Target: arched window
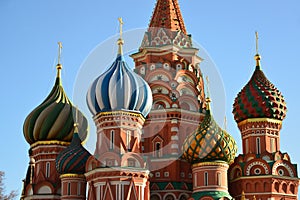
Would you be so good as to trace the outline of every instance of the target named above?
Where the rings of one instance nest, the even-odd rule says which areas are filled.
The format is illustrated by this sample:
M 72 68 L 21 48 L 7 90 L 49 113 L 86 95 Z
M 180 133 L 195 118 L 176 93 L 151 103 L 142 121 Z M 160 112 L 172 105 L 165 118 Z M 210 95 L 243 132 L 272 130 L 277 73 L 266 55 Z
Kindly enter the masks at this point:
M 257 137 L 256 140 L 256 150 L 257 152 L 255 153 L 260 154 L 261 154 L 261 142 L 259 137 Z
M 208 186 L 208 172 L 205 172 L 204 175 L 204 186 Z
M 45 172 L 46 178 L 48 178 L 50 177 L 50 162 L 47 162 L 46 165 L 46 174 Z
M 114 148 L 114 146 L 115 134 L 114 130 L 111 130 L 110 135 L 110 149 L 113 150 Z

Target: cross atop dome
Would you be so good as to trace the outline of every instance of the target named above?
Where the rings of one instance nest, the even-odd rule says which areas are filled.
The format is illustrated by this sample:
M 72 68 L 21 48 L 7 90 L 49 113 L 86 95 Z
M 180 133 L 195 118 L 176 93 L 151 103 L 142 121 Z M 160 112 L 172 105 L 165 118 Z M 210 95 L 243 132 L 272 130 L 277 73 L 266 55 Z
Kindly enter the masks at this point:
M 180 31 L 184 33 L 185 34 L 187 34 L 181 12 L 178 2 L 178 0 L 157 0 L 157 2 L 150 22 L 149 27 L 159 27 L 169 29 L 173 31 Z

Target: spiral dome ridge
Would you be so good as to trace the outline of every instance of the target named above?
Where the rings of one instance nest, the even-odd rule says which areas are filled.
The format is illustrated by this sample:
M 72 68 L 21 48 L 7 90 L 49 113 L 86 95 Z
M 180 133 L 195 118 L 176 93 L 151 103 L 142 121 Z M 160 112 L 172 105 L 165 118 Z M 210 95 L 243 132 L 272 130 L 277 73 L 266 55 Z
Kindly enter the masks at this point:
M 258 64 L 250 80 L 238 94 L 234 101 L 233 108 L 234 119 L 238 123 L 244 120 L 252 118 L 269 118 L 278 120 L 282 120 L 285 118 L 287 110 L 286 104 L 283 96 L 281 93 L 267 78 L 259 65 Z
M 195 131 L 186 138 L 183 144 L 183 153 L 182 158 L 193 164 L 196 163 L 210 161 L 224 161 L 228 163 L 232 163 L 234 161 L 235 155 L 237 152 L 237 145 L 235 141 L 229 133 L 219 127 L 212 115 L 210 110 L 206 110 L 206 114 L 203 121 Z
M 87 102 L 89 109 L 93 115 L 103 112 L 117 111 L 121 110 L 139 112 L 145 117 L 147 116 L 151 109 L 152 105 L 152 93 L 150 88 L 146 81 L 141 77 L 130 69 L 127 63 L 126 63 L 122 54 L 118 54 L 116 59 L 108 70 L 106 71 L 95 80 L 90 87 L 87 94 Z
M 71 141 L 70 145 L 59 154 L 56 159 L 56 167 L 57 171 L 61 174 L 84 174 L 85 172 L 85 166 L 88 159 L 91 155 L 81 144 L 81 141 L 79 137 L 78 133 L 75 132 Z
M 30 144 L 40 141 L 55 141 L 70 142 L 72 139 L 74 128 L 73 123 L 74 125 L 73 114 L 75 113 L 75 109 L 66 94 L 61 83 L 60 77 L 58 76 L 52 89 L 50 93 L 45 100 L 26 117 L 23 127 L 23 131 L 25 139 Z M 78 122 L 80 123 L 79 130 L 80 139 L 85 140 L 87 137 L 87 120 L 79 110 L 78 115 Z

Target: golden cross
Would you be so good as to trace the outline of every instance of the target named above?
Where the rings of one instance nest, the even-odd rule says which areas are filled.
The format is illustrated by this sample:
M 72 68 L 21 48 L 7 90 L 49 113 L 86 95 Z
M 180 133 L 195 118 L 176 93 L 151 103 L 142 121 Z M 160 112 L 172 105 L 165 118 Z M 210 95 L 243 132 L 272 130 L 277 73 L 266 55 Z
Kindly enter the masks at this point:
M 123 30 L 123 21 L 122 17 L 119 17 L 118 20 L 119 20 L 120 32 L 120 38 L 122 38 Z
M 257 31 L 255 32 L 256 38 L 256 54 L 258 54 L 258 50 L 259 48 L 258 44 L 259 44 L 258 40 L 259 40 L 258 32 Z
M 58 42 L 59 49 L 58 50 L 58 64 L 60 64 L 61 57 L 62 43 L 60 42 Z

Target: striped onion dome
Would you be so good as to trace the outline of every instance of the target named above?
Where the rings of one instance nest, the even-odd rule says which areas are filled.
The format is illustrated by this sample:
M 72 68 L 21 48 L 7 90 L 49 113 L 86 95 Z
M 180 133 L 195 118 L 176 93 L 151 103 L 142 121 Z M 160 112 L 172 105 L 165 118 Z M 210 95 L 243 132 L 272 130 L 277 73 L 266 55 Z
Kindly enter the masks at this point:
M 228 163 L 233 163 L 234 159 L 237 152 L 237 146 L 235 141 L 229 133 L 219 127 L 212 115 L 209 106 L 209 100 L 207 98 L 208 104 L 205 117 L 203 121 L 196 130 L 196 131 L 189 135 L 185 140 L 183 144 L 183 153 L 182 158 L 193 164 L 196 163 L 210 161 L 224 161 Z
M 93 115 L 95 115 L 101 112 L 118 111 L 123 110 L 128 111 L 132 111 L 141 113 L 145 118 L 150 111 L 152 106 L 152 94 L 151 90 L 149 86 L 144 79 L 130 69 L 128 65 L 125 61 L 122 52 L 123 39 L 119 39 L 118 42 L 119 48 L 119 52 L 116 59 L 113 63 L 110 68 L 98 77 L 91 85 L 87 94 L 87 103 L 90 110 Z
M 26 117 L 23 127 L 23 131 L 26 141 L 30 144 L 40 141 L 54 141 L 71 142 L 74 130 L 74 123 L 73 116 L 75 113 L 76 108 L 72 104 L 65 92 L 61 83 L 60 72 L 62 65 L 58 63 L 57 68 L 57 75 L 55 83 L 50 93 L 46 99 Z M 78 122 L 80 123 L 79 130 L 80 139 L 85 140 L 87 137 L 87 120 L 80 111 L 78 113 Z
M 81 144 L 81 140 L 78 135 L 77 131 L 75 131 L 71 142 L 69 146 L 67 148 L 60 152 L 56 159 L 56 167 L 57 171 L 61 174 L 84 174 L 85 172 L 85 166 L 88 159 L 91 155 Z
M 250 80 L 238 94 L 234 101 L 233 108 L 234 119 L 238 123 L 246 119 L 253 118 L 270 118 L 278 120 L 282 120 L 285 118 L 287 110 L 286 104 L 282 94 L 267 78 L 261 69 L 260 64 L 260 56 L 257 54 L 255 57 L 257 63 L 256 68 Z

